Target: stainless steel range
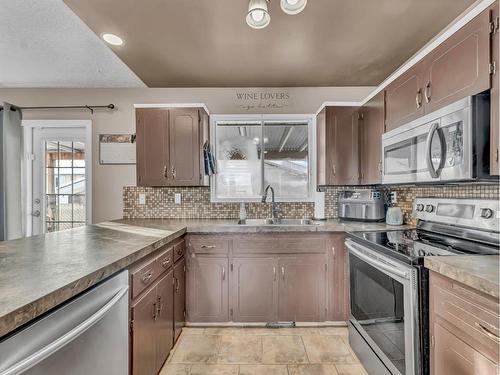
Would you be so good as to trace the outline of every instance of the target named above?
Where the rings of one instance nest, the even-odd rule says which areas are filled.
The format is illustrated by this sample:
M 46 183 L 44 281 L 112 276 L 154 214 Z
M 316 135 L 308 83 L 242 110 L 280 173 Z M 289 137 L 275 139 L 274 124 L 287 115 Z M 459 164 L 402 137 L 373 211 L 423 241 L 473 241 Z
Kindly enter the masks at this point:
M 370 375 L 429 374 L 428 303 L 428 272 L 423 266 L 424 256 L 438 256 L 499 254 L 500 206 L 499 201 L 483 200 L 417 198 L 414 207 L 414 215 L 418 220 L 416 229 L 374 232 L 359 232 L 351 234 L 345 242 L 349 252 L 350 306 L 349 331 L 350 344 L 360 359 L 370 371 Z

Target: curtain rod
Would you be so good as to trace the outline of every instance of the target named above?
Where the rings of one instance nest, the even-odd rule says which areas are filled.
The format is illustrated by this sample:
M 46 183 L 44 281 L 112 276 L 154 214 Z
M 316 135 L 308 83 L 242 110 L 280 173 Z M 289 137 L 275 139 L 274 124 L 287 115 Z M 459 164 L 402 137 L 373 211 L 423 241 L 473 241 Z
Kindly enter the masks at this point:
M 38 110 L 61 109 L 86 109 L 90 111 L 93 115 L 95 109 L 107 109 L 112 110 L 116 108 L 114 104 L 110 104 L 106 105 L 93 105 L 71 106 L 49 106 L 27 107 L 11 107 L 11 110 L 14 110 L 18 108 L 21 110 Z

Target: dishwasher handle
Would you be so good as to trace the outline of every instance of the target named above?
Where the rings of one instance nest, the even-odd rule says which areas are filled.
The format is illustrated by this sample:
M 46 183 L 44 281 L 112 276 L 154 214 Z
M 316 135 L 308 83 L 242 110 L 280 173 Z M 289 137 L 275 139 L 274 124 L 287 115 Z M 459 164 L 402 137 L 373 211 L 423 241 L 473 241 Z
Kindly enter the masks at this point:
M 97 323 L 108 313 L 128 291 L 129 287 L 124 285 L 103 307 L 84 321 L 60 337 L 44 347 L 1 372 L 0 375 L 15 375 L 26 371 L 42 361 L 71 342 Z

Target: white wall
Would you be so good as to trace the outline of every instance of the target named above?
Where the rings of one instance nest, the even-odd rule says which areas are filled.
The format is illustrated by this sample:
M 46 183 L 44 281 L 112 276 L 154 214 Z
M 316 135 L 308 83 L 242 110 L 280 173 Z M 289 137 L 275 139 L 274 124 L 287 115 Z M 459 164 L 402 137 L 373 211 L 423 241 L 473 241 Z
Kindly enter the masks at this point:
M 118 108 L 114 111 L 96 111 L 92 116 L 88 111 L 64 110 L 23 111 L 23 119 L 90 119 L 93 123 L 93 223 L 122 217 L 122 186 L 136 185 L 135 166 L 127 165 L 98 165 L 98 135 L 105 133 L 135 133 L 134 104 L 167 103 L 205 103 L 211 114 L 271 113 L 278 114 L 314 114 L 324 101 L 350 104 L 361 101 L 372 91 L 374 87 L 360 87 L 324 88 L 211 88 L 189 89 L 19 89 L 0 89 L 0 101 L 9 102 L 21 107 L 28 106 L 100 105 L 115 104 Z M 248 94 L 245 99 L 238 99 L 242 94 Z M 262 93 L 265 99 L 260 99 Z

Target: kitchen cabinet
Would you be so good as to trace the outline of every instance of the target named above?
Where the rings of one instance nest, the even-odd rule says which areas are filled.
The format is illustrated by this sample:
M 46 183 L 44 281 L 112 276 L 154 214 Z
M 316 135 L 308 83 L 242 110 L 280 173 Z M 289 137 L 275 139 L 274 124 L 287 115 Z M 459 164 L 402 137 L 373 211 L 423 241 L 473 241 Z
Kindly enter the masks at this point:
M 268 322 L 277 321 L 276 309 L 278 297 L 277 286 L 277 260 L 272 257 L 260 257 L 256 258 L 238 257 L 233 259 L 231 266 L 231 292 L 233 317 L 233 321 L 238 322 Z
M 385 92 L 381 91 L 371 99 L 362 107 L 361 112 L 362 113 L 360 159 L 361 179 L 361 184 L 367 185 L 378 184 L 382 183 L 382 136 L 385 130 Z
M 280 257 L 278 264 L 279 274 L 278 309 L 278 321 L 296 321 L 303 322 L 312 321 L 312 322 L 325 320 L 326 306 L 326 295 L 327 267 L 325 256 L 319 255 L 301 255 L 295 256 Z
M 423 89 L 425 77 L 424 67 L 421 63 L 417 63 L 386 87 L 385 91 L 386 115 L 386 131 L 393 130 L 399 126 L 416 119 L 424 115 L 424 106 Z
M 161 368 L 172 346 L 172 301 L 171 297 L 172 275 L 172 270 L 157 283 L 145 292 L 131 307 L 131 318 L 132 326 L 131 345 L 132 373 L 135 375 L 156 375 Z
M 206 184 L 206 180 L 203 175 L 203 158 L 202 147 L 204 142 L 208 137 L 208 116 L 204 110 L 199 108 L 137 108 L 136 113 L 137 173 L 137 186 L 200 186 Z
M 434 272 L 430 272 L 430 307 L 429 314 L 431 342 L 431 375 L 447 375 L 498 374 L 499 368 L 499 344 L 500 340 L 499 319 L 499 300 Z
M 499 156 L 500 148 L 500 108 L 500 75 L 499 71 L 500 67 L 500 58 L 499 54 L 500 44 L 500 34 L 499 5 L 499 1 L 496 1 L 490 9 L 490 19 L 492 27 L 491 42 L 491 59 L 494 64 L 495 68 L 491 77 L 491 114 L 490 137 L 490 175 L 500 175 L 500 170 Z
M 186 263 L 184 258 L 181 258 L 174 266 L 174 297 L 173 301 L 174 307 L 174 314 L 173 318 L 174 326 L 174 343 L 180 335 L 185 322 L 186 310 L 185 311 L 186 288 Z
M 328 305 L 328 315 L 327 320 L 334 321 L 348 321 L 348 305 L 349 301 L 348 290 L 348 278 L 347 257 L 347 253 L 344 246 L 345 236 L 344 234 L 336 234 L 330 236 L 327 243 L 328 247 Z
M 318 115 L 317 122 L 317 156 L 318 160 L 317 171 L 318 185 L 357 185 L 359 182 L 359 125 L 360 119 L 359 108 L 355 107 L 327 107 Z
M 217 257 L 201 255 L 195 255 L 195 257 L 189 258 L 188 271 L 188 283 L 187 287 L 188 301 L 188 317 L 190 321 L 215 322 L 223 322 L 229 320 L 228 295 L 228 261 L 227 257 Z

